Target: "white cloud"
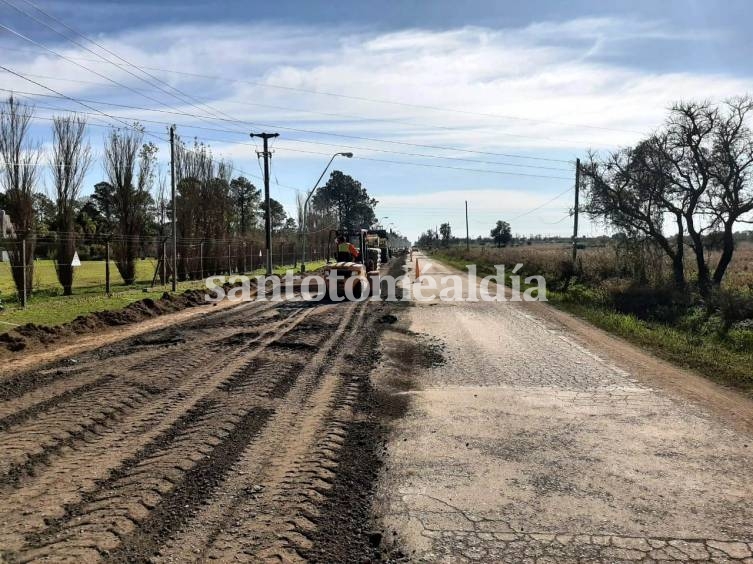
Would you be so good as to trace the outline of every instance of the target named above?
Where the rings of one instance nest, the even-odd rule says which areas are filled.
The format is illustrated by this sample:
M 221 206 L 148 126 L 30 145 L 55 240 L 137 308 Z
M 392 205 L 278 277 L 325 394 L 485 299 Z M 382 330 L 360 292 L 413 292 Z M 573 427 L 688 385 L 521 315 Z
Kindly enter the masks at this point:
M 447 31 L 409 30 L 383 34 L 330 30 L 324 35 L 319 28 L 230 25 L 185 25 L 130 31 L 100 40 L 107 46 L 138 65 L 249 80 L 264 84 L 460 110 L 472 113 L 440 112 L 407 106 L 382 104 L 227 81 L 207 80 L 172 74 L 161 75 L 183 91 L 212 102 L 213 107 L 246 121 L 284 123 L 316 120 L 317 129 L 367 132 L 368 136 L 398 138 L 406 141 L 500 149 L 505 147 L 562 148 L 580 151 L 585 145 L 600 146 L 633 142 L 638 134 L 657 127 L 671 101 L 686 97 L 721 98 L 753 88 L 750 79 L 690 72 L 656 73 L 582 57 L 598 42 L 683 38 L 657 23 L 626 21 L 601 18 L 531 24 L 525 28 L 496 30 L 468 27 Z M 102 81 L 84 70 L 46 55 L 9 63 L 16 69 L 38 75 Z M 85 61 L 79 63 L 168 102 L 185 112 L 196 113 L 198 108 L 154 90 L 117 67 Z M 84 84 L 44 81 L 72 96 L 121 97 L 137 105 L 160 106 L 136 94 Z M 325 113 L 343 113 L 375 119 L 372 123 L 267 107 L 271 105 Z M 58 47 L 68 57 L 94 59 L 93 55 L 79 49 Z M 10 88 L 39 90 L 13 77 L 5 82 Z M 476 114 L 494 114 L 518 119 L 484 117 Z M 403 120 L 403 125 L 378 119 Z M 172 117 L 183 122 L 196 120 Z M 424 126 L 439 125 L 449 129 Z
M 311 164 L 302 181 L 288 167 L 284 173 L 289 183 L 308 185 L 323 155 L 285 152 L 285 147 L 330 154 L 337 148 L 290 142 L 290 138 L 354 146 L 358 156 L 418 160 L 374 151 L 369 148 L 499 161 L 504 157 L 340 138 L 284 129 L 320 130 L 422 145 L 455 147 L 491 153 L 511 153 L 570 158 L 590 147 L 605 148 L 631 143 L 661 124 L 669 104 L 681 98 L 722 98 L 753 90 L 752 78 L 684 69 L 662 72 L 627 63 L 632 45 L 655 46 L 658 57 L 667 41 L 705 41 L 712 45 L 715 32 L 677 32 L 665 23 L 588 17 L 564 22 L 541 22 L 518 28 L 494 29 L 466 27 L 443 31 L 409 29 L 388 33 L 320 27 L 260 25 L 190 24 L 128 30 L 116 35 L 98 37 L 98 41 L 130 61 L 144 67 L 224 77 L 217 80 L 149 70 L 174 87 L 212 104 L 207 113 L 223 112 L 248 123 L 239 124 L 213 119 L 208 123 L 186 116 L 107 108 L 110 113 L 178 123 L 185 137 L 250 141 L 244 135 L 186 129 L 189 124 L 246 132 L 265 124 L 281 126 L 276 159 L 280 169 L 294 157 L 298 166 Z M 405 167 L 402 182 L 391 167 L 389 180 L 369 179 L 384 201 L 420 203 L 462 196 L 436 188 L 452 186 L 439 176 L 443 171 Z M 101 78 L 49 55 L 30 56 L 7 51 L 3 63 L 16 70 L 42 76 L 101 82 Z M 115 66 L 90 61 L 95 56 L 73 46 L 52 46 L 97 71 L 187 113 L 198 113 L 196 106 L 151 88 Z M 38 78 L 66 95 L 165 109 L 158 104 L 121 88 Z M 486 207 L 501 198 L 525 209 L 557 192 L 520 180 L 520 191 L 486 191 L 473 196 Z M 212 141 L 219 154 L 227 155 L 244 168 L 256 171 L 252 147 Z M 27 91 L 41 91 L 23 80 L 3 75 L 3 87 Z M 418 196 L 395 196 L 396 191 L 412 191 L 418 177 L 427 179 Z M 486 185 L 490 175 L 470 174 L 469 188 Z M 475 168 L 490 166 L 432 160 L 423 162 Z M 403 105 L 379 103 L 362 99 L 399 101 Z M 338 93 L 344 96 L 320 95 L 303 90 Z M 521 159 L 520 164 L 549 164 Z M 440 111 L 415 106 L 456 109 Z M 371 170 L 382 173 L 377 163 Z M 63 101 L 55 105 L 75 106 Z

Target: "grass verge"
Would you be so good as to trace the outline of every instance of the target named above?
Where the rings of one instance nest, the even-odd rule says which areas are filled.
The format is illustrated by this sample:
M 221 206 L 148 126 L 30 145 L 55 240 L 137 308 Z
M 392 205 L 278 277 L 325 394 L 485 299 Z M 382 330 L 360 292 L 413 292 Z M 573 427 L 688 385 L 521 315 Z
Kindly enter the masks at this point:
M 73 320 L 80 315 L 103 311 L 120 309 L 132 303 L 145 298 L 158 299 L 164 292 L 169 290 L 170 286 L 158 286 L 144 290 L 151 279 L 154 267 L 144 264 L 143 272 L 148 272 L 148 278 L 139 277 L 137 272 L 137 279 L 141 281 L 142 286 L 116 286 L 113 280 L 113 293 L 108 297 L 104 292 L 104 285 L 94 285 L 83 288 L 76 288 L 72 296 L 55 295 L 54 293 L 42 292 L 31 297 L 25 310 L 16 303 L 6 303 L 4 311 L 0 312 L 0 334 L 16 326 L 31 323 L 47 326 L 56 326 Z M 204 288 L 204 280 L 182 282 L 178 284 L 178 293 L 190 289 Z M 312 272 L 323 266 L 326 261 L 316 261 L 307 264 L 307 271 Z M 273 273 L 281 276 L 294 267 L 290 265 L 275 268 Z M 265 274 L 262 268 L 246 274 L 251 277 Z M 113 265 L 113 272 L 117 271 Z

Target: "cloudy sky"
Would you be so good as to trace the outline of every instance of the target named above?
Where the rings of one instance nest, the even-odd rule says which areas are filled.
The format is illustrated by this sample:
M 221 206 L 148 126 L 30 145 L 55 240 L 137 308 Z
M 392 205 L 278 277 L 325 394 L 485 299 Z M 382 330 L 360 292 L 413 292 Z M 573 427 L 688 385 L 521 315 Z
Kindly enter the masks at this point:
M 260 184 L 255 142 L 247 136 L 250 131 L 280 132 L 274 143 L 272 193 L 293 213 L 296 190 L 309 191 L 333 152 L 352 151 L 356 158 L 335 160 L 336 167 L 358 178 L 379 201 L 378 215 L 411 237 L 448 220 L 456 234 L 464 234 L 464 201 L 468 199 L 471 235 L 486 234 L 497 219 L 509 220 L 515 233 L 569 233 L 575 158 L 590 149 L 605 150 L 632 143 L 661 124 L 671 103 L 680 99 L 720 99 L 753 91 L 753 41 L 749 32 L 753 3 L 746 1 L 527 1 L 328 1 L 222 2 L 150 1 L 92 2 L 0 0 L 0 64 L 24 77 L 0 71 L 2 96 L 12 91 L 37 105 L 34 135 L 42 143 L 49 140 L 50 117 L 64 109 L 89 113 L 91 142 L 98 156 L 108 124 L 139 119 L 158 143 L 162 166 L 167 167 L 170 153 L 163 141 L 167 125 L 175 123 L 181 136 L 209 142 L 215 154 L 231 159 L 237 172 Z M 101 163 L 95 160 L 85 190 L 103 177 Z M 585 223 L 586 234 L 601 232 L 601 227 Z

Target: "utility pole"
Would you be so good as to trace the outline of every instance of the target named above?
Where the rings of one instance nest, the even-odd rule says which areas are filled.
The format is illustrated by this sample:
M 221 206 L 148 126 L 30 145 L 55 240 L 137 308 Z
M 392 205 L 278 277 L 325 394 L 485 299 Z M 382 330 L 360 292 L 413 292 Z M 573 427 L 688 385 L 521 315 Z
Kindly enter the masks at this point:
M 466 232 L 466 250 L 469 250 L 469 233 L 468 212 L 468 203 L 466 199 L 465 204 L 465 210 Z
M 25 310 L 27 306 L 27 275 L 28 277 L 27 268 L 26 243 L 26 236 L 24 235 L 21 241 L 22 253 L 22 306 Z
M 200 279 L 204 279 L 204 241 L 203 238 L 200 242 Z
M 270 195 L 269 172 L 269 160 L 271 155 L 268 149 L 268 140 L 279 136 L 279 133 L 251 133 L 250 137 L 260 137 L 263 141 L 263 150 L 261 153 L 264 159 L 264 178 L 265 200 L 265 232 L 266 256 L 266 275 L 269 276 L 272 274 L 271 237 L 271 216 Z
M 110 255 L 110 240 L 109 235 L 106 241 L 105 271 L 106 293 L 109 296 L 111 293 L 110 262 L 111 258 Z
M 174 144 L 175 130 L 175 125 L 170 126 L 170 140 L 171 162 L 170 166 L 171 176 L 171 190 L 172 212 L 172 291 L 177 292 L 177 235 L 176 212 L 176 188 L 175 165 L 175 148 Z
M 573 267 L 575 267 L 577 256 L 577 246 L 579 210 L 579 191 L 580 169 L 580 161 L 579 157 L 576 161 L 575 188 L 574 207 L 574 221 L 573 228 L 572 251 L 572 257 Z
M 162 247 L 161 251 L 162 255 L 162 284 L 167 284 L 167 264 L 166 266 L 167 258 L 167 242 L 164 237 L 162 240 Z

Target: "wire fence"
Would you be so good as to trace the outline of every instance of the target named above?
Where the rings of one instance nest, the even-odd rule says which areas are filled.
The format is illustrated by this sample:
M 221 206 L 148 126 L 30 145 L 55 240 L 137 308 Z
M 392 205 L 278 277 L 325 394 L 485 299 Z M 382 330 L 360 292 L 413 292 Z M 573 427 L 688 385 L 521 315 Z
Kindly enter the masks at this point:
M 158 237 L 107 240 L 83 237 L 71 247 L 78 259 L 73 267 L 72 294 L 95 294 L 114 293 L 170 286 L 173 275 L 172 240 L 168 237 Z M 73 261 L 64 263 L 59 262 L 61 238 L 38 238 L 33 240 L 0 239 L 0 301 L 4 304 L 21 303 L 23 283 L 13 279 L 15 273 L 21 279 L 25 264 L 26 273 L 27 301 L 37 296 L 55 296 L 64 294 L 64 287 L 57 274 L 62 267 L 70 266 Z M 177 255 L 177 279 L 180 283 L 201 281 L 209 276 L 260 275 L 266 273 L 267 253 L 264 242 L 252 239 L 180 239 L 176 241 Z M 301 246 L 297 240 L 273 242 L 270 251 L 272 270 L 301 269 Z M 313 263 L 327 259 L 328 249 L 326 241 L 307 242 L 306 262 Z

